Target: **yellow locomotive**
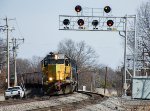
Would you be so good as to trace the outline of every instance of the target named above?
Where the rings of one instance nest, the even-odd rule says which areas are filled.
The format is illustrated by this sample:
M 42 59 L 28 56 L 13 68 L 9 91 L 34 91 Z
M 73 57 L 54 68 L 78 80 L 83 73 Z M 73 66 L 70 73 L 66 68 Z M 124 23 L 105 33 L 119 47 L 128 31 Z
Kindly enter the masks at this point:
M 50 52 L 41 62 L 43 77 L 43 88 L 44 92 L 48 94 L 53 93 L 60 93 L 58 94 L 64 93 L 71 93 L 76 89 L 77 81 L 77 69 L 76 62 L 70 58 L 68 57 L 64 54 Z

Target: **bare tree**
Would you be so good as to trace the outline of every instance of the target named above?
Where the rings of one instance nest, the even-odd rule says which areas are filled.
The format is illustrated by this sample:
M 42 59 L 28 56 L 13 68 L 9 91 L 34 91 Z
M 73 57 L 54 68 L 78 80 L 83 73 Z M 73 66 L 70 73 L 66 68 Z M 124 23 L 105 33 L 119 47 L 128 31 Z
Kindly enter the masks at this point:
M 41 62 L 42 58 L 37 56 L 33 56 L 31 60 L 30 61 L 32 72 L 40 72 L 41 70 Z
M 31 65 L 29 60 L 27 59 L 17 59 L 16 66 L 17 64 L 17 74 L 21 74 L 31 72 Z
M 22 58 L 17 59 L 17 63 L 16 61 L 17 65 L 17 73 L 20 74 L 27 73 L 40 72 L 41 70 L 41 57 L 35 56 L 33 56 L 32 59 L 20 59 Z
M 136 34 L 140 37 L 141 37 L 147 41 L 148 41 L 149 44 L 150 40 L 150 1 L 147 2 L 144 3 L 143 2 L 138 10 L 137 14 L 138 18 L 137 25 L 137 33 L 139 34 Z
M 143 60 L 138 62 L 140 65 L 141 63 L 141 67 L 144 67 L 141 70 L 141 74 L 138 75 L 145 75 L 147 73 L 149 76 L 150 74 L 148 70 L 147 72 L 144 68 L 147 67 L 149 67 L 150 63 L 149 59 L 150 61 L 150 1 L 144 3 L 143 3 L 142 3 L 140 7 L 138 8 L 137 13 L 138 18 L 137 23 L 137 34 L 138 40 L 137 38 L 138 45 L 137 49 L 138 55 L 138 59 L 139 59 Z
M 6 67 L 5 69 L 6 61 L 6 50 L 5 52 L 6 47 L 5 43 L 1 37 L 0 40 L 0 82 L 1 80 L 0 84 L 0 88 L 1 90 L 0 91 L 6 87 L 6 82 L 5 84 L 6 76 Z
M 99 58 L 98 57 L 96 53 L 93 48 L 88 45 L 83 41 L 79 42 L 74 42 L 74 41 L 70 39 L 66 39 L 62 41 L 61 41 L 58 46 L 58 51 L 59 53 L 63 53 L 75 60 L 76 60 L 78 68 L 81 70 L 81 69 L 84 70 L 90 69 L 94 67 L 95 65 L 96 67 L 97 62 L 95 61 Z
M 2 65 L 3 67 L 6 61 L 5 57 L 6 59 L 6 52 L 5 54 L 6 50 L 5 52 L 6 46 L 3 40 L 3 39 L 0 38 L 0 65 L 1 67 L 0 68 L 2 68 Z
M 136 40 L 137 44 L 136 50 L 137 56 L 137 60 L 138 60 L 136 64 L 142 69 L 140 70 L 138 75 L 145 75 L 145 73 L 144 68 L 147 67 L 147 68 L 150 67 L 150 0 L 146 2 L 143 2 L 139 8 L 137 10 L 137 24 L 136 29 L 137 35 L 136 33 L 137 42 Z M 133 52 L 134 49 L 134 32 L 129 32 L 128 43 L 128 45 Z M 133 28 L 134 25 L 133 25 L 129 28 Z M 147 75 L 150 75 L 150 71 L 148 72 L 149 74 Z
M 136 35 L 138 39 L 137 40 L 138 44 L 140 42 L 139 38 L 140 40 L 141 38 L 143 43 L 144 41 L 147 48 L 150 42 L 150 1 L 147 2 L 141 4 L 141 5 L 137 10 L 137 22 L 136 26 L 137 24 L 136 29 L 137 35 Z M 134 45 L 134 32 L 132 31 L 133 32 L 128 32 L 129 34 L 128 33 L 129 39 L 128 37 L 129 44 L 128 44 L 133 51 Z M 132 24 L 130 28 L 132 29 L 134 28 L 134 24 Z M 150 48 L 150 47 L 148 48 L 149 50 Z

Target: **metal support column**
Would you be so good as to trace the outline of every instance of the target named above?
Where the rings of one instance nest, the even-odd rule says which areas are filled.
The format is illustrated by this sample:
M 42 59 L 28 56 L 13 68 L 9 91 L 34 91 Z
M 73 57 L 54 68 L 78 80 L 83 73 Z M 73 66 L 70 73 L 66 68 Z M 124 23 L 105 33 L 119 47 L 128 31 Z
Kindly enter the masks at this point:
M 133 77 L 137 76 L 136 75 L 136 56 L 137 58 L 136 53 L 137 55 L 136 48 L 136 44 L 137 46 L 136 41 L 137 43 L 136 36 L 136 16 L 135 14 L 134 23 L 134 54 L 133 58 L 134 56 L 133 61 Z
M 124 50 L 124 96 L 126 96 L 127 86 L 127 80 L 126 77 L 127 79 L 127 74 L 126 69 L 127 71 L 126 63 L 127 55 L 126 57 L 127 53 L 127 16 L 126 14 L 125 21 L 125 37 Z

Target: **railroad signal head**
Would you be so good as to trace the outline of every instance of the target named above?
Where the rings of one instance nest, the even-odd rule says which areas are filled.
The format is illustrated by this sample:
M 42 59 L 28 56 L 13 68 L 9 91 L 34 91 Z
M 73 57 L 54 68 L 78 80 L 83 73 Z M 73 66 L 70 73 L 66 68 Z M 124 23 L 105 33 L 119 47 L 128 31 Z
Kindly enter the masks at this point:
M 69 19 L 64 19 L 63 24 L 65 25 L 69 25 L 70 23 Z
M 82 9 L 83 8 L 79 5 L 78 4 L 75 8 L 76 13 L 77 12 L 80 12 Z
M 79 19 L 77 22 L 79 26 L 85 25 L 84 24 L 84 20 L 83 19 Z
M 108 13 L 112 10 L 111 9 L 110 6 L 105 6 L 104 9 L 105 12 Z
M 109 27 L 113 26 L 114 23 L 113 20 L 108 20 L 107 22 L 107 26 L 109 26 Z
M 98 20 L 93 20 L 92 23 L 92 25 L 96 27 L 98 24 L 99 23 Z

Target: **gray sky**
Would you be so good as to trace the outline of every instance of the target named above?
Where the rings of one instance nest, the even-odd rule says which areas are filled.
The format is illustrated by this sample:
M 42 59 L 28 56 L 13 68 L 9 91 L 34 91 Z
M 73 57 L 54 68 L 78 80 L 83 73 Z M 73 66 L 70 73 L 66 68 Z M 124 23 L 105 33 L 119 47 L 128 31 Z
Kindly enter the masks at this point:
M 51 51 L 55 51 L 57 48 L 58 43 L 62 40 L 66 38 L 69 38 L 75 41 L 79 41 L 83 40 L 89 45 L 94 48 L 97 53 L 99 56 L 99 63 L 107 65 L 113 68 L 115 68 L 120 65 L 123 60 L 123 40 L 119 35 L 117 32 L 94 32 L 66 31 L 62 31 L 58 30 L 59 26 L 59 21 L 58 19 L 59 15 L 76 15 L 74 8 L 76 5 L 80 5 L 84 7 L 97 8 L 102 8 L 107 5 L 109 5 L 112 9 L 112 14 L 115 16 L 124 16 L 125 14 L 132 15 L 136 13 L 137 6 L 138 7 L 144 1 L 148 1 L 146 0 L 0 0 L 0 18 L 2 18 L 6 16 L 9 18 L 16 18 L 20 31 L 19 31 L 15 21 L 10 21 L 9 24 L 13 26 L 14 25 L 16 29 L 13 33 L 10 34 L 11 38 L 13 36 L 17 38 L 21 37 L 22 35 L 25 39 L 25 43 L 21 45 L 20 46 L 18 52 L 18 57 L 23 58 L 32 58 L 32 56 L 39 56 L 43 57 Z M 5 21 L 0 20 L 0 24 L 1 23 Z M 5 37 L 4 35 L 3 38 Z

